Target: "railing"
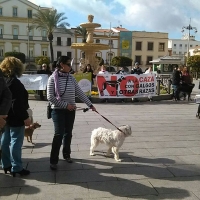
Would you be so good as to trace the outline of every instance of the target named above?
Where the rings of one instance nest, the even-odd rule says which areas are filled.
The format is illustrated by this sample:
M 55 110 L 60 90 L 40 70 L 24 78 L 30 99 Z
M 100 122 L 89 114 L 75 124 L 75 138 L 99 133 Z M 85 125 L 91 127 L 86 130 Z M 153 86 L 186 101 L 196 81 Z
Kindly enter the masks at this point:
M 171 75 L 158 75 L 157 78 L 157 92 L 156 90 L 157 95 L 160 95 L 161 87 L 162 86 L 164 90 L 167 90 L 165 91 L 169 94 L 171 94 L 171 86 L 172 82 L 171 79 Z

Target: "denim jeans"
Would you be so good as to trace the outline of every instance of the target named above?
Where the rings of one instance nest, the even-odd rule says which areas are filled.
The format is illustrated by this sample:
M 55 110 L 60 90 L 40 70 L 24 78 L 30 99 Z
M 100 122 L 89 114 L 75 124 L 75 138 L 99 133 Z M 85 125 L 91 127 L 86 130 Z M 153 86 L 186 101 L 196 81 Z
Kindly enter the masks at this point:
M 180 95 L 180 89 L 179 91 L 180 86 L 178 85 L 172 85 L 173 93 L 174 98 L 178 100 L 180 100 L 179 93 Z
M 12 166 L 12 172 L 18 172 L 22 170 L 23 169 L 21 156 L 22 154 L 22 146 L 23 144 L 25 127 L 24 126 L 16 127 L 11 127 L 7 125 L 6 125 L 3 132 L 1 140 L 2 159 L 2 167 L 5 168 Z
M 63 152 L 63 157 L 70 157 L 71 151 L 71 143 L 73 126 L 75 118 L 75 111 L 70 111 L 66 109 L 53 109 L 52 112 L 52 118 L 54 125 L 54 132 L 55 130 L 50 157 L 50 163 L 53 164 L 57 164 L 59 159 L 59 153 L 62 142 L 63 142 L 63 149 L 62 154 Z

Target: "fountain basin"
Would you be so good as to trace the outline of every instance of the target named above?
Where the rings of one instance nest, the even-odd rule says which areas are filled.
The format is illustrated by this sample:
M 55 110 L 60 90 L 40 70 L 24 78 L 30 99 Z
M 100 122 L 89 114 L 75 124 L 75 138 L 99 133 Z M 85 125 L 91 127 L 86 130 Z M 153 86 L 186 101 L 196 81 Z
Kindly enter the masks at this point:
M 102 26 L 98 23 L 93 23 L 87 22 L 89 23 L 81 23 L 80 26 L 87 29 L 88 28 L 95 28 L 100 27 Z
M 79 49 L 84 51 L 85 50 L 93 50 L 91 51 L 100 50 L 106 50 L 110 48 L 109 45 L 105 44 L 91 43 L 72 43 L 71 48 L 74 49 Z

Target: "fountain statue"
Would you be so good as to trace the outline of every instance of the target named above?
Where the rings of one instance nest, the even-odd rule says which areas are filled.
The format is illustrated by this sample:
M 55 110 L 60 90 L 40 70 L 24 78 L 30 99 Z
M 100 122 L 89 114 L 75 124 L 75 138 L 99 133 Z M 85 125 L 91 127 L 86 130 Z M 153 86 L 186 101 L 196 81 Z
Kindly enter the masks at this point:
M 91 65 L 94 69 L 94 71 L 97 71 L 99 67 L 97 64 L 98 63 L 96 57 L 96 52 L 100 50 L 105 50 L 109 49 L 109 45 L 97 43 L 94 43 L 93 34 L 94 36 L 94 29 L 100 27 L 101 27 L 101 25 L 97 23 L 93 23 L 94 16 L 92 15 L 88 15 L 88 22 L 86 23 L 81 23 L 80 26 L 86 28 L 87 32 L 87 36 L 86 43 L 72 43 L 71 48 L 74 49 L 80 49 L 80 50 L 85 52 L 85 54 L 84 65 L 91 64 Z M 81 64 L 81 67 L 83 68 L 83 64 Z

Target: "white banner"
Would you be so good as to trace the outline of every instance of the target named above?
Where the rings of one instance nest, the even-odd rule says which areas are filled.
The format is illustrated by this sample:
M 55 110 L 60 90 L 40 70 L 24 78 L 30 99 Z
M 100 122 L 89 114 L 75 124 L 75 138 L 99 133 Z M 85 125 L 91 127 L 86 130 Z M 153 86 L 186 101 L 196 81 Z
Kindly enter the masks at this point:
M 48 79 L 49 76 L 45 74 L 35 74 L 31 75 L 27 74 L 23 74 L 19 79 L 25 87 L 26 90 L 46 90 Z
M 132 74 L 125 75 L 115 74 L 112 75 L 108 74 L 99 74 L 96 76 L 96 80 L 99 94 L 99 98 L 134 98 L 147 96 L 151 96 L 155 95 L 156 89 L 156 77 L 154 73 L 150 73 L 146 74 L 142 74 L 140 75 Z

